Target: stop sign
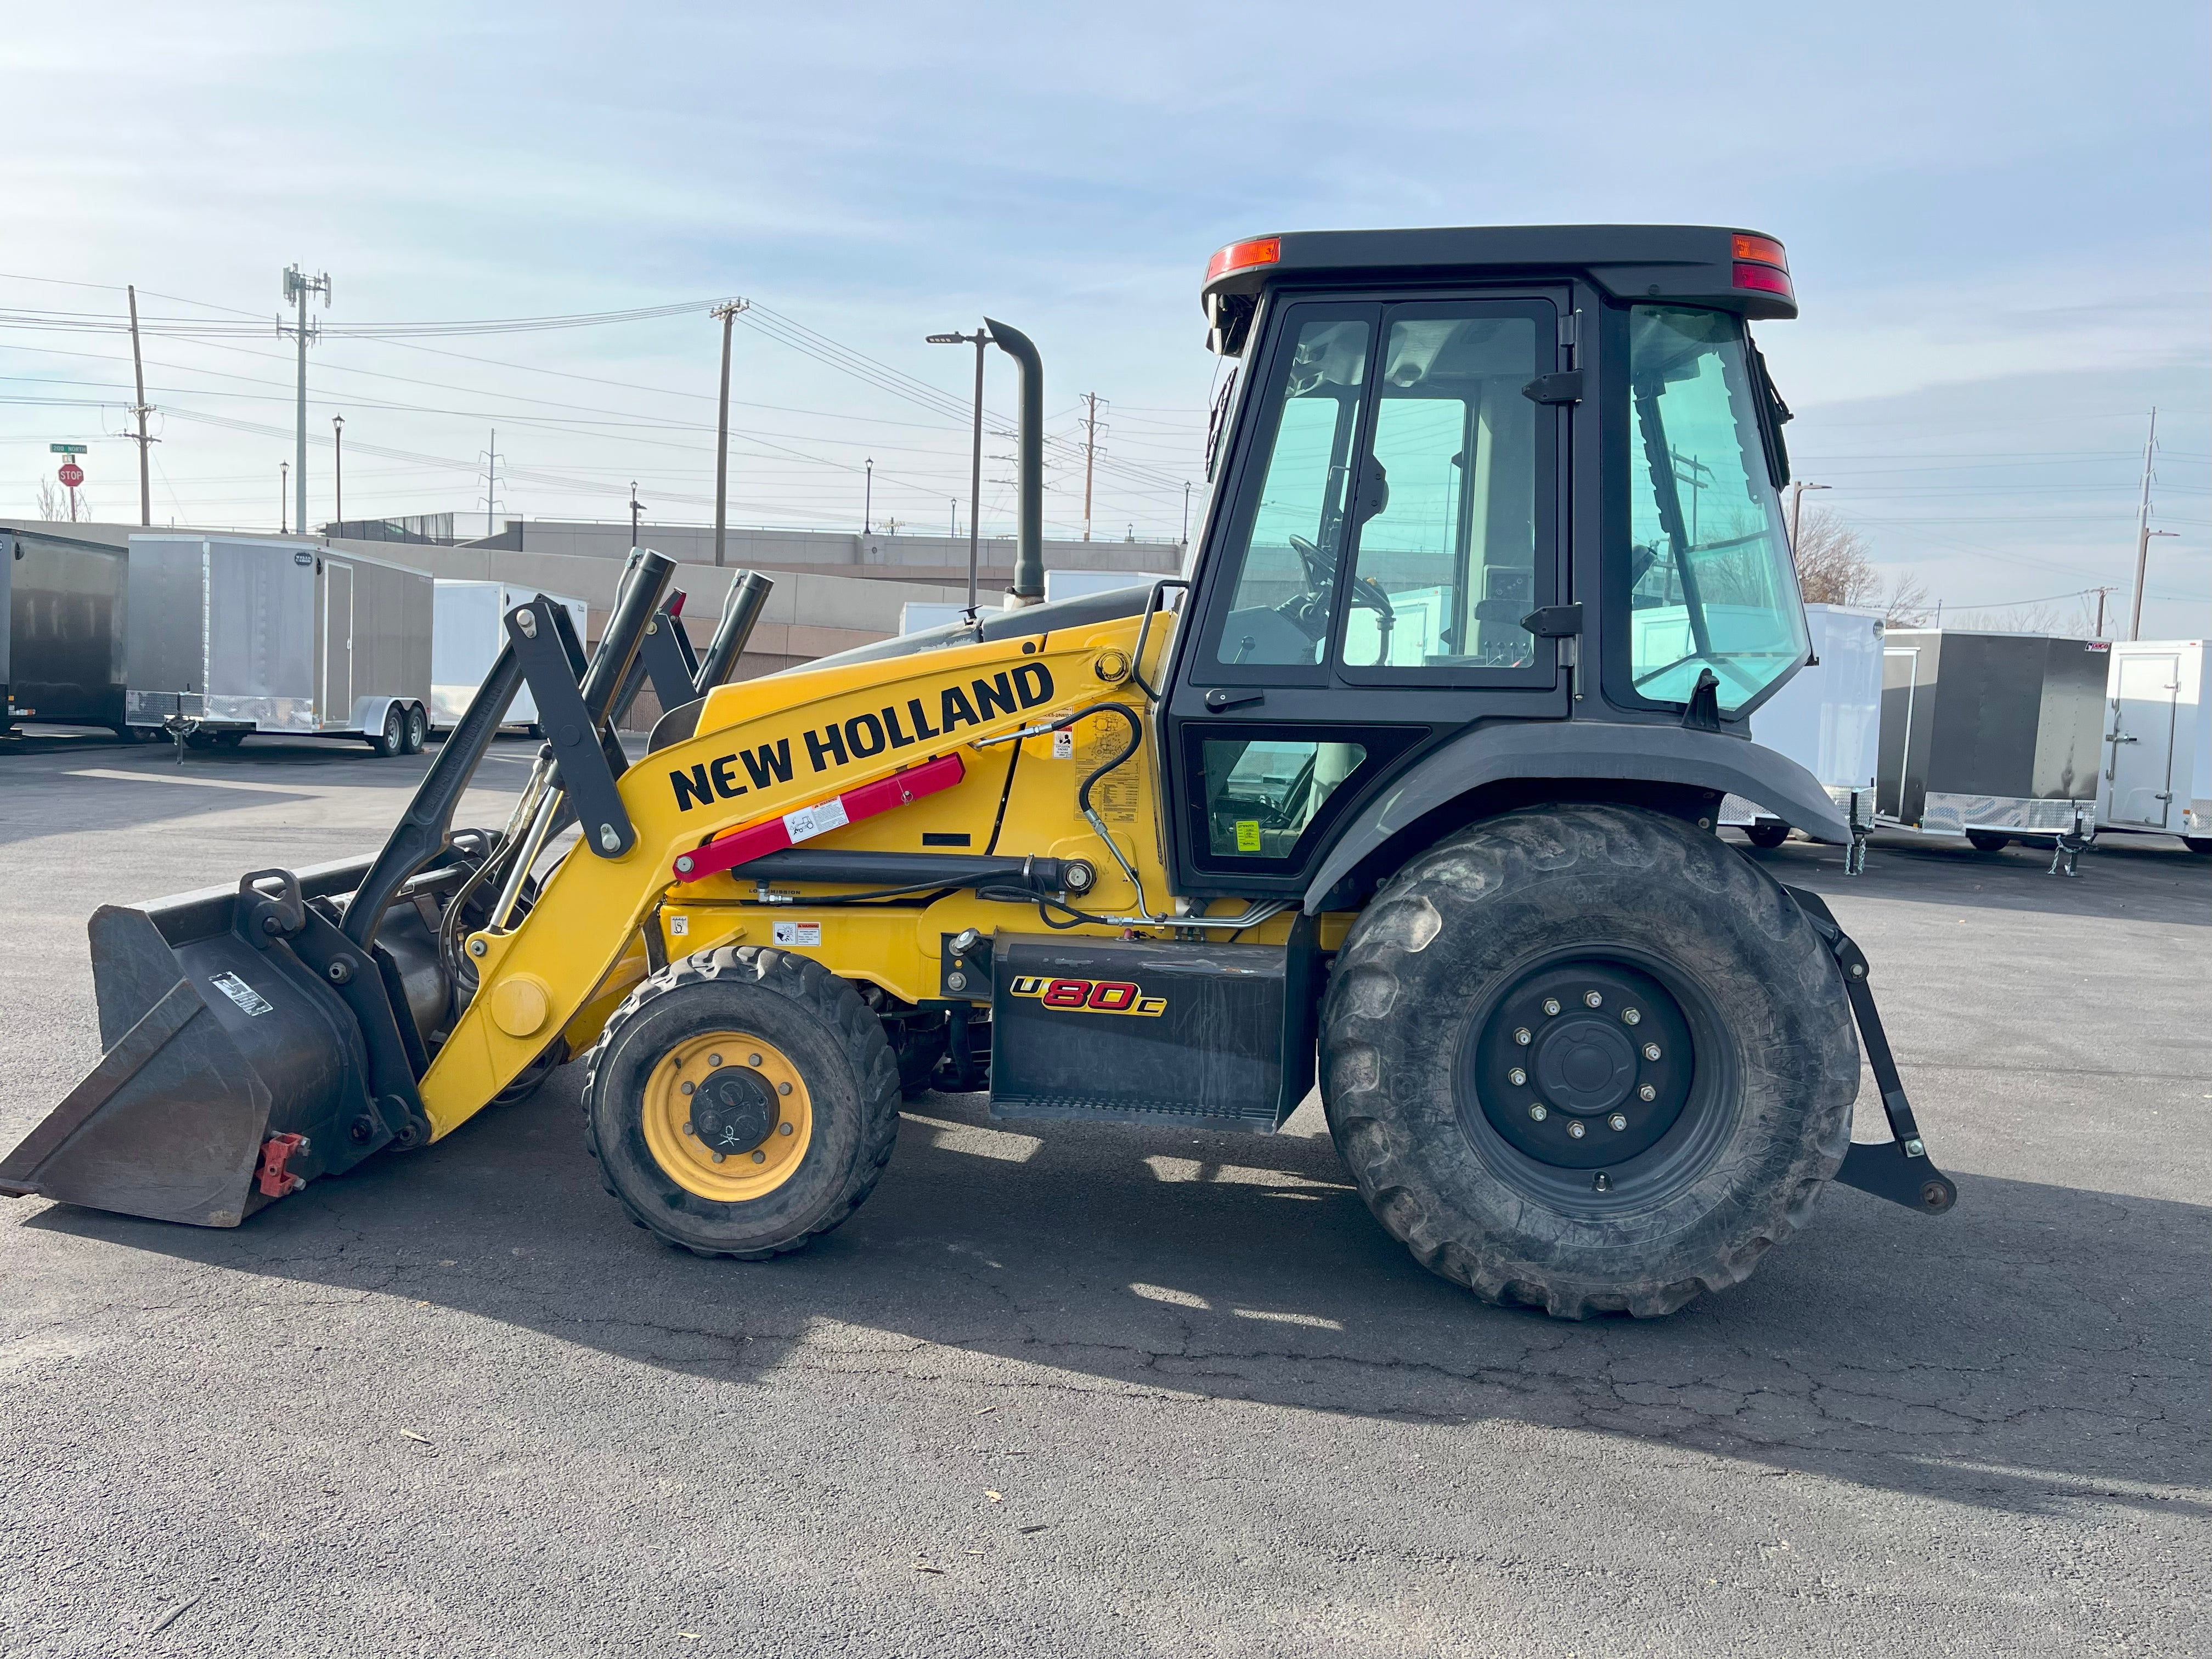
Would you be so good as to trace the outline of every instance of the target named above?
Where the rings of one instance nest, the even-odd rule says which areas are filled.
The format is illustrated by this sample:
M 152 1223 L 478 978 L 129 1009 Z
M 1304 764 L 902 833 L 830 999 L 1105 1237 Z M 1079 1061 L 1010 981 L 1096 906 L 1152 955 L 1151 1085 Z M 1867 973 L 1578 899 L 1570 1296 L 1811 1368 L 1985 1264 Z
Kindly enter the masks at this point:
M 84 477 L 82 469 L 73 461 L 67 461 L 58 470 L 58 477 L 64 485 L 71 489 L 76 489 L 82 483 Z

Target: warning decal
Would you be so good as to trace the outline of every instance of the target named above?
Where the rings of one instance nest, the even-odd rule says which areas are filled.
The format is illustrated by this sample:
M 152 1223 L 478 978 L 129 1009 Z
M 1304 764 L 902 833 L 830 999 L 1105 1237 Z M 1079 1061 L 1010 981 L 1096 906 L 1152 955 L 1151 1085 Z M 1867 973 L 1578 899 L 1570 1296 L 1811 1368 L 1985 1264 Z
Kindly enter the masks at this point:
M 820 923 L 777 921 L 773 923 L 773 942 L 779 945 L 804 946 L 819 946 L 821 943 L 822 927 Z
M 226 971 L 212 976 L 210 983 L 248 1016 L 258 1016 L 272 1011 L 274 1006 L 235 974 Z

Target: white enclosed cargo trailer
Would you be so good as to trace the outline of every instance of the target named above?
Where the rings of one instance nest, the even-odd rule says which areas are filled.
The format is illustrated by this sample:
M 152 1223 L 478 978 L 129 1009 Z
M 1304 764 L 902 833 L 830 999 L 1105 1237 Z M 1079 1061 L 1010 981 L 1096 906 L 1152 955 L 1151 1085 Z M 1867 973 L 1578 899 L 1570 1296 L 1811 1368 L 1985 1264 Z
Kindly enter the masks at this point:
M 1879 752 L 1885 625 L 1881 611 L 1859 607 L 1815 603 L 1804 605 L 1813 659 L 1753 716 L 1753 740 L 1796 761 L 1813 773 L 1852 823 L 1873 827 L 1873 799 Z M 1792 827 L 1765 805 L 1731 794 L 1723 799 L 1718 822 L 1742 828 L 1756 845 L 1779 845 Z
M 427 572 L 306 542 L 156 532 L 131 537 L 126 583 L 125 715 L 131 726 L 180 731 L 196 744 L 235 744 L 251 733 L 363 738 L 381 755 L 418 751 L 428 732 L 434 580 Z
M 447 731 L 459 721 L 506 641 L 504 618 L 509 611 L 538 597 L 539 590 L 489 580 L 439 579 L 435 584 L 430 717 L 434 728 Z M 538 713 L 526 684 L 519 690 L 503 718 L 505 723 L 536 728 Z M 568 610 L 580 641 L 586 640 L 587 607 L 585 601 L 567 596 L 546 593 L 545 597 Z
M 2111 648 L 2105 727 L 2106 763 L 2099 780 L 2097 816 L 2099 831 L 2179 835 L 2192 852 L 2212 855 L 2212 719 L 2204 704 L 2208 684 L 2208 643 L 2203 641 L 2115 642 Z

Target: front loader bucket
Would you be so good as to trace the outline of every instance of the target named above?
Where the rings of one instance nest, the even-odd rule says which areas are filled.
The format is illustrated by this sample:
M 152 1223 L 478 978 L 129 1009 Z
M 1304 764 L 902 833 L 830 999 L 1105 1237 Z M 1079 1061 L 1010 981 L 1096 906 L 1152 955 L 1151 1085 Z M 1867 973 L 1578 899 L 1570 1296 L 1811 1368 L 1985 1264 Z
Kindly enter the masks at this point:
M 234 890 L 209 889 L 131 907 L 101 906 L 88 927 L 104 1054 L 99 1064 L 0 1164 L 0 1195 L 32 1196 L 160 1219 L 225 1228 L 316 1176 L 342 1171 L 386 1145 L 415 1137 L 401 1103 L 374 1098 L 363 1026 L 347 995 L 354 974 L 338 982 L 328 963 L 355 962 L 435 1017 L 434 942 L 417 907 L 396 905 L 367 963 L 349 951 L 325 910 L 311 902 L 352 890 L 369 863 L 364 858 L 289 872 L 256 872 Z

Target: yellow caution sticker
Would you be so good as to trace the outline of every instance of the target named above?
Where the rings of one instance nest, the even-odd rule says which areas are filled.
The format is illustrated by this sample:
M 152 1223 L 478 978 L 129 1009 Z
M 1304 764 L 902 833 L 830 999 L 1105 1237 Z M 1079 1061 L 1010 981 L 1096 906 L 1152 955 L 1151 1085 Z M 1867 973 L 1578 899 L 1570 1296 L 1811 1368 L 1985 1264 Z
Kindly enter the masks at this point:
M 1261 851 L 1261 829 L 1257 820 L 1239 820 L 1235 823 L 1236 847 L 1239 853 L 1258 853 Z

